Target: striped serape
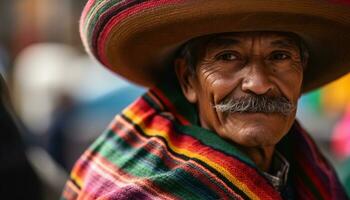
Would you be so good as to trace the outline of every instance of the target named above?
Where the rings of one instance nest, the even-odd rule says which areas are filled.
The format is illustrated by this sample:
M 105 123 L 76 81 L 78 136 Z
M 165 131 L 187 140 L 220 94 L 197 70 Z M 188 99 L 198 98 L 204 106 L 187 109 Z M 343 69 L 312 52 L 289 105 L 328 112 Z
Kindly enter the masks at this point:
M 78 161 L 74 168 L 63 192 L 62 199 L 205 199 L 282 199 L 281 195 L 268 181 L 263 174 L 249 158 L 242 153 L 233 145 L 220 137 L 216 134 L 199 126 L 194 106 L 190 105 L 183 97 L 178 86 L 162 86 L 151 90 L 138 99 L 115 118 L 103 135 L 88 149 Z M 306 132 L 295 122 L 290 131 L 277 146 L 278 151 L 284 155 L 290 164 L 289 180 L 293 186 L 295 199 L 332 199 L 337 200 L 348 199 L 333 169 L 327 162 L 318 150 L 315 144 Z

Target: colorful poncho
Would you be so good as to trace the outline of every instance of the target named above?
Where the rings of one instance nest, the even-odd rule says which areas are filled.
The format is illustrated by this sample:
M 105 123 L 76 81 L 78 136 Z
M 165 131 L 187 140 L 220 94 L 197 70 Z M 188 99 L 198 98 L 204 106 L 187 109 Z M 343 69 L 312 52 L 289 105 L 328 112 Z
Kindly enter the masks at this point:
M 62 199 L 270 199 L 277 200 L 282 198 L 252 161 L 233 145 L 216 134 L 199 126 L 194 107 L 184 99 L 178 86 L 163 86 L 151 90 L 137 100 L 116 117 L 102 136 L 84 153 L 75 166 L 67 183 L 63 193 Z M 348 199 L 334 171 L 318 150 L 315 144 L 309 136 L 296 122 L 288 133 L 277 146 L 278 151 L 286 157 L 290 164 L 289 180 L 293 185 L 295 199 L 332 199 L 337 200 Z

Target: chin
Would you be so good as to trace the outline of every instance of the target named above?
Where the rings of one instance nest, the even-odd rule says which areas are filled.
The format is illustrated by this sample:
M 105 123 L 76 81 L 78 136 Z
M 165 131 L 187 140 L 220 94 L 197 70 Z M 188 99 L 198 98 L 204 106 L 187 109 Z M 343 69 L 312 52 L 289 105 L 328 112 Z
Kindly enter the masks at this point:
M 232 131 L 234 132 L 228 133 L 224 133 L 223 136 L 228 139 L 241 146 L 248 147 L 272 146 L 276 145 L 283 137 L 285 134 L 281 131 L 274 130 L 267 127 L 262 127 L 258 126 L 260 127 L 247 127 L 243 129 Z
M 253 114 L 245 115 L 239 114 L 241 115 L 233 115 L 228 118 L 221 126 L 219 135 L 228 139 L 241 146 L 251 147 L 266 146 L 272 146 L 277 144 L 286 134 L 290 128 L 292 120 L 289 120 L 289 118 L 283 118 L 279 115 L 269 115 Z

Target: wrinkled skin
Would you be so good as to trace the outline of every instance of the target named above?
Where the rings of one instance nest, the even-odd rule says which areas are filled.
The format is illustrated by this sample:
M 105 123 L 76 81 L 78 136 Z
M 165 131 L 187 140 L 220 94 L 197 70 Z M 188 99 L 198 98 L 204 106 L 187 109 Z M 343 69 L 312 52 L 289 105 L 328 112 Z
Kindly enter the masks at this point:
M 278 96 L 284 96 L 296 106 L 301 93 L 304 63 L 301 58 L 299 46 L 287 34 L 267 32 L 245 32 L 220 35 L 204 46 L 204 53 L 199 58 L 194 74 L 190 73 L 184 59 L 180 58 L 175 60 L 176 72 L 184 94 L 188 101 L 197 105 L 201 126 L 208 129 L 212 130 L 222 137 L 232 142 L 238 146 L 263 170 L 268 170 L 275 146 L 290 129 L 295 119 L 295 111 L 287 116 L 276 113 L 269 114 L 263 113 L 235 113 L 225 114 L 216 110 L 213 106 L 219 103 L 226 97 L 238 98 L 250 94 Z

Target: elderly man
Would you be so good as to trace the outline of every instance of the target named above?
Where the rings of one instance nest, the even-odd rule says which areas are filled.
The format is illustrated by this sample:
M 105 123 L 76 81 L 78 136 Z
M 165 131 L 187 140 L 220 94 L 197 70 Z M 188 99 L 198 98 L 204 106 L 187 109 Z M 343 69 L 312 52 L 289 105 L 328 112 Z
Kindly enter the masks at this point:
M 105 132 L 84 154 L 77 163 L 63 193 L 63 199 L 348 199 L 333 169 L 323 157 L 310 137 L 295 120 L 297 102 L 301 94 L 316 88 L 348 72 L 350 63 L 350 7 L 325 1 L 305 0 L 296 1 L 226 0 L 215 1 L 209 0 L 183 0 L 116 1 L 109 0 L 99 1 L 89 0 L 84 10 L 81 23 L 82 38 L 88 51 L 110 69 L 134 82 L 151 87 L 149 91 L 118 115 Z

